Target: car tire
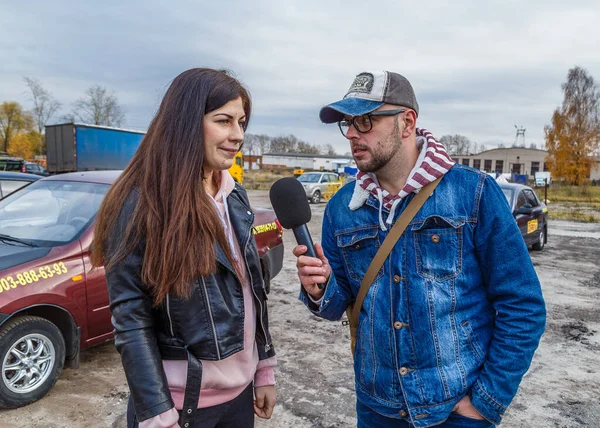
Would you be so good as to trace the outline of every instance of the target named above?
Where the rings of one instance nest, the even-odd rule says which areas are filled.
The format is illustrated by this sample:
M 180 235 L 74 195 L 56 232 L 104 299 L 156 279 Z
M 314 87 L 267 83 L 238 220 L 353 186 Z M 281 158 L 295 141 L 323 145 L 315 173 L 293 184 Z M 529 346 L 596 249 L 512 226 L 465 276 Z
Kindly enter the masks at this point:
M 43 318 L 31 316 L 22 316 L 9 321 L 0 329 L 0 408 L 15 408 L 24 406 L 38 400 L 48 393 L 56 382 L 62 370 L 65 358 L 65 344 L 63 336 L 57 326 Z
M 533 244 L 532 247 L 533 250 L 540 251 L 544 248 L 546 239 L 547 231 L 547 227 L 543 227 L 540 233 L 538 242 Z
M 320 190 L 315 190 L 311 198 L 311 202 L 315 204 L 316 204 L 320 203 L 321 199 L 321 194 Z

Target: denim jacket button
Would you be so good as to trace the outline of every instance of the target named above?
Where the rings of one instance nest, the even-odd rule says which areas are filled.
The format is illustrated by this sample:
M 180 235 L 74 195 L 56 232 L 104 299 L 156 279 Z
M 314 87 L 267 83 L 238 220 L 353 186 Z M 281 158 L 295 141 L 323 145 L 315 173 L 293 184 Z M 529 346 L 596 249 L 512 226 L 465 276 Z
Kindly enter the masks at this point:
M 408 415 L 406 411 L 402 410 L 399 413 L 401 417 L 405 418 Z
M 398 321 L 397 320 L 394 324 L 394 328 L 398 330 L 399 330 L 403 327 L 403 323 Z
M 393 281 L 396 283 L 398 283 L 403 279 L 398 275 L 394 275 L 393 277 Z
M 434 243 L 439 243 L 440 241 L 440 237 L 437 235 L 432 235 L 431 240 Z
M 405 376 L 409 371 L 406 367 L 402 367 L 399 371 L 399 373 L 401 376 Z

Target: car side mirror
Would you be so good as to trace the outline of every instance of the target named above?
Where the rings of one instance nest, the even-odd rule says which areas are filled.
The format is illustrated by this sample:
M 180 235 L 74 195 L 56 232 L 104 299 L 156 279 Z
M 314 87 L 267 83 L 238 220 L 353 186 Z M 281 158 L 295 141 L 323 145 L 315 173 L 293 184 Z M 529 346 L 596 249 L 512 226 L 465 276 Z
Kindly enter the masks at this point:
M 531 204 L 526 204 L 518 208 L 517 213 L 522 214 L 531 214 L 533 210 L 533 208 Z

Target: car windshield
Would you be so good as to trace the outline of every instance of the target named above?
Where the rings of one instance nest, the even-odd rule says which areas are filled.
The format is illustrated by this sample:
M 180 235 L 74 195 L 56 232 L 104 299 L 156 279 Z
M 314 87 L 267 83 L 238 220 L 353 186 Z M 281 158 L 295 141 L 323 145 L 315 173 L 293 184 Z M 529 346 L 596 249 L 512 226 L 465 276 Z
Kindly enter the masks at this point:
M 514 190 L 509 188 L 501 187 L 503 188 L 501 188 L 510 206 L 512 207 L 513 196 L 514 194 Z
M 109 186 L 105 184 L 49 180 L 35 182 L 23 189 L 12 194 L 0 201 L 0 234 L 19 239 L 37 246 L 53 246 L 66 244 L 77 238 L 84 229 L 92 222 Z
M 321 175 L 319 174 L 303 174 L 298 177 L 299 182 L 310 183 L 316 183 L 318 182 Z

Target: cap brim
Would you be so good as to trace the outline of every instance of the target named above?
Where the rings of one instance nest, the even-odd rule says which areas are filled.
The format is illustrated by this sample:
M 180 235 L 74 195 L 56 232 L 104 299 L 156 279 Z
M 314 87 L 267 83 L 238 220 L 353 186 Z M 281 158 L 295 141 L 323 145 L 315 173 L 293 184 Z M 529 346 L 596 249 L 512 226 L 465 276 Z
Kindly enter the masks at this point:
M 360 116 L 371 112 L 384 105 L 384 102 L 374 101 L 351 97 L 328 105 L 322 108 L 319 114 L 320 120 L 324 123 L 334 123 L 342 120 L 344 116 Z

